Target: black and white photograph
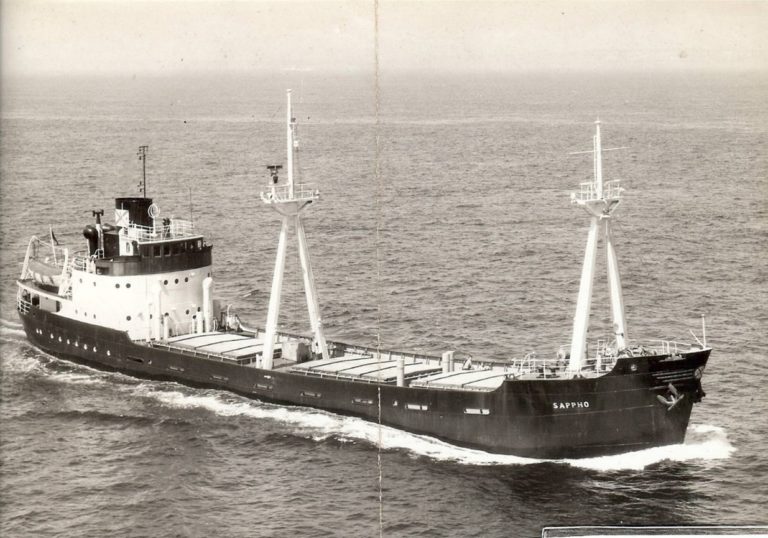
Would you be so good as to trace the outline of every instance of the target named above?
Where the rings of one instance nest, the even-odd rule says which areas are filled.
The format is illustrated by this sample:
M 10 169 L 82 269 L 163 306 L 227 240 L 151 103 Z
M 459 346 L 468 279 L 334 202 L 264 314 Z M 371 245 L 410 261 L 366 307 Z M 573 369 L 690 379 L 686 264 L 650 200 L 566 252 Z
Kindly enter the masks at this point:
M 768 298 L 768 1 L 528 0 L 1 0 L 0 10 L 0 534 L 5 537 L 377 537 L 768 536 L 768 394 L 765 390 Z

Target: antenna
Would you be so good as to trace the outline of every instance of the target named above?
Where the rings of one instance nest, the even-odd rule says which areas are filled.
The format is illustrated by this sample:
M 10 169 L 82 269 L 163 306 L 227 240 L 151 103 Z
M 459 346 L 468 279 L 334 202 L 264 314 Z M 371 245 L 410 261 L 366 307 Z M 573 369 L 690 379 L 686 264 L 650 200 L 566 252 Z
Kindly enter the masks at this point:
M 193 212 L 192 191 L 192 187 L 190 186 L 188 187 L 189 195 L 189 207 L 190 219 L 190 223 L 194 223 L 193 216 Z
M 142 161 L 142 165 L 143 183 L 139 186 L 142 191 L 144 199 L 147 197 L 146 182 L 146 159 L 148 152 L 148 145 L 140 145 L 137 154 L 140 161 Z

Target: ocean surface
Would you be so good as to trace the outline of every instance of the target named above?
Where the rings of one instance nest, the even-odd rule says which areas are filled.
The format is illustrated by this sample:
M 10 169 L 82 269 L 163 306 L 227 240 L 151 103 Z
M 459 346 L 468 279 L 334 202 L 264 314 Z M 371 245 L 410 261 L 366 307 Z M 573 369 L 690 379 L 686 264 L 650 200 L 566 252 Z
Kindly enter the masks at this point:
M 544 525 L 609 524 L 768 524 L 768 399 L 765 345 L 768 328 L 768 76 L 711 74 L 407 76 L 381 73 L 378 122 L 373 78 L 301 73 L 247 76 L 3 79 L 0 149 L 0 370 L 0 533 L 4 536 L 537 536 Z M 481 357 L 505 358 L 552 353 L 569 339 L 588 224 L 588 215 L 569 204 L 569 193 L 591 177 L 591 157 L 568 152 L 590 149 L 595 118 L 602 120 L 603 147 L 629 147 L 604 154 L 604 178 L 621 180 L 626 190 L 615 233 L 624 286 L 629 337 L 637 340 L 701 338 L 701 314 L 706 316 L 708 342 L 714 349 L 703 380 L 707 397 L 695 407 L 685 444 L 617 456 L 574 461 L 544 461 L 487 454 L 328 413 L 251 401 L 231 394 L 101 372 L 51 357 L 28 344 L 15 311 L 15 284 L 30 234 L 47 235 L 50 224 L 61 243 L 80 248 L 93 209 L 105 209 L 109 222 L 114 197 L 136 195 L 140 174 L 137 147 L 148 144 L 148 192 L 165 216 L 190 217 L 214 246 L 216 296 L 234 307 L 247 325 L 264 325 L 280 220 L 258 197 L 268 178 L 265 165 L 284 163 L 284 89 L 293 88 L 300 143 L 298 180 L 316 183 L 323 195 L 305 219 L 326 332 L 336 339 L 436 354 L 451 349 Z M 281 323 L 283 330 L 309 330 L 296 249 L 290 246 Z M 594 340 L 610 333 L 610 314 L 601 252 L 590 334 Z

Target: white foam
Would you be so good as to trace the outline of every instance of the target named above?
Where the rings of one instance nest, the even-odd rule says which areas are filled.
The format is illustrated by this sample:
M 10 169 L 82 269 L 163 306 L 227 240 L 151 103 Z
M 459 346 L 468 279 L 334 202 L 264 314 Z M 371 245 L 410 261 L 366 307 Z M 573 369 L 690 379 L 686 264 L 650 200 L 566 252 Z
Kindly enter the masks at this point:
M 43 368 L 43 364 L 36 358 L 30 358 L 20 355 L 15 351 L 12 353 L 3 353 L 0 359 L 0 363 L 4 372 L 27 373 L 35 371 L 41 371 Z
M 0 336 L 7 337 L 11 336 L 18 337 L 18 336 L 22 337 L 26 337 L 25 331 L 21 328 L 6 325 L 5 323 L 0 326 Z
M 16 321 L 10 320 L 8 320 L 0 318 L 0 327 L 5 327 L 14 328 L 16 329 L 23 328 L 22 324 Z
M 618 455 L 566 461 L 571 465 L 589 469 L 604 471 L 619 470 L 641 470 L 651 465 L 664 461 L 709 461 L 726 459 L 737 450 L 728 441 L 727 434 L 723 428 L 711 425 L 691 425 L 688 430 L 685 443 L 647 449 Z
M 68 372 L 64 373 L 55 373 L 50 375 L 58 381 L 69 384 L 84 385 L 90 385 L 104 383 L 104 379 L 91 373 L 83 373 Z
M 428 457 L 438 461 L 447 461 L 471 465 L 523 465 L 547 462 L 555 462 L 582 468 L 601 471 L 628 470 L 641 470 L 651 465 L 664 461 L 707 461 L 727 458 L 736 450 L 728 441 L 725 429 L 710 425 L 693 425 L 689 427 L 688 438 L 684 444 L 653 448 L 618 455 L 593 458 L 565 460 L 546 460 L 494 454 L 455 446 L 433 438 L 375 424 L 358 418 L 341 416 L 322 411 L 297 407 L 286 407 L 230 397 L 222 397 L 224 393 L 200 395 L 190 395 L 175 391 L 149 391 L 152 396 L 166 405 L 177 408 L 203 408 L 222 416 L 244 416 L 260 419 L 267 419 L 299 427 L 297 434 L 320 441 L 333 437 L 342 442 L 363 441 L 386 450 L 406 450 L 417 456 Z

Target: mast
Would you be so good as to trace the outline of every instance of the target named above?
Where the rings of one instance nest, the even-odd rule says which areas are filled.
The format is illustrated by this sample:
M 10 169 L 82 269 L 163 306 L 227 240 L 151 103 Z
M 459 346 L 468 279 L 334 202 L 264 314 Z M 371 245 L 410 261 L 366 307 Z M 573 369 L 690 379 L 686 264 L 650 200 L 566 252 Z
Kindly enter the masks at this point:
M 140 161 L 142 161 L 142 178 L 143 178 L 141 187 L 144 199 L 147 197 L 146 182 L 146 159 L 148 152 L 148 145 L 143 145 L 139 147 L 137 155 Z
M 300 260 L 311 328 L 313 333 L 313 348 L 325 358 L 329 357 L 327 346 L 323 331 L 319 305 L 301 213 L 303 209 L 319 198 L 319 191 L 305 184 L 294 185 L 293 154 L 296 148 L 295 131 L 296 121 L 292 114 L 291 99 L 291 89 L 287 93 L 286 130 L 287 170 L 288 179 L 286 185 L 279 185 L 279 165 L 269 165 L 272 183 L 268 191 L 260 193 L 262 200 L 273 207 L 282 217 L 282 221 L 275 264 L 265 334 L 265 342 L 260 367 L 272 370 L 280 306 L 288 236 L 291 223 L 293 223 Z
M 287 93 L 286 124 L 286 146 L 287 162 L 288 184 L 288 189 L 289 197 L 293 198 L 294 192 L 294 179 L 293 168 L 294 146 L 294 131 L 295 119 L 292 114 L 291 95 L 292 91 L 288 88 Z
M 593 153 L 593 181 L 580 184 L 580 192 L 571 194 L 571 202 L 585 209 L 590 216 L 590 224 L 574 320 L 569 364 L 568 369 L 576 376 L 585 364 L 587 349 L 587 340 L 597 253 L 598 237 L 602 227 L 606 248 L 607 267 L 613 323 L 617 349 L 626 348 L 626 327 L 623 296 L 617 258 L 611 235 L 611 217 L 621 200 L 621 190 L 618 179 L 604 183 L 602 173 L 602 152 L 621 148 L 611 148 L 604 151 L 601 145 L 600 120 L 596 120 L 596 133 L 593 138 L 593 150 L 585 152 L 575 152 L 571 154 Z

